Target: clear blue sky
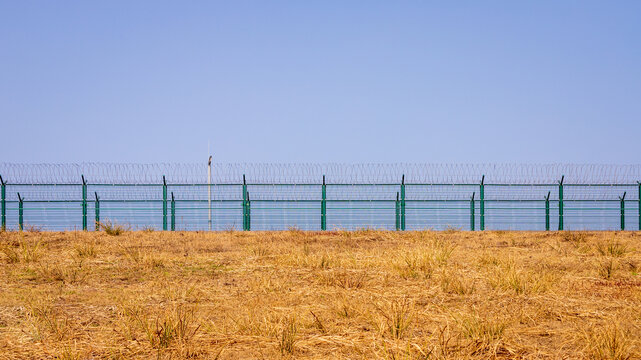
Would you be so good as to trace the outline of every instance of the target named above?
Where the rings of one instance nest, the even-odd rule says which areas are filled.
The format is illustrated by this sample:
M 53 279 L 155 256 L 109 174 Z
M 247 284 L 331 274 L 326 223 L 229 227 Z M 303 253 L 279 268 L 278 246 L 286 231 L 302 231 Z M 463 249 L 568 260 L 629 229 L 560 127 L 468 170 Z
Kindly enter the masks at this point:
M 641 131 L 641 1 L 254 1 L 4 1 L 0 2 L 0 161 L 19 162 L 193 162 L 205 160 L 209 141 L 217 162 L 536 162 L 639 163 Z

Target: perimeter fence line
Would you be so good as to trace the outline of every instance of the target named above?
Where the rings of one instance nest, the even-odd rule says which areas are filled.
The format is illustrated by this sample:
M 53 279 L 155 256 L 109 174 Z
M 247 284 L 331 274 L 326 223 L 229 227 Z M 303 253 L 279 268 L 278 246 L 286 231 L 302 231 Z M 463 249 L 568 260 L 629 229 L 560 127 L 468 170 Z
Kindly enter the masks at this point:
M 641 230 L 641 182 L 613 183 L 567 183 L 563 174 L 556 182 L 488 183 L 484 174 L 475 182 L 407 182 L 404 174 L 399 175 L 396 182 L 374 182 L 368 183 L 328 182 L 324 175 L 315 182 L 247 182 L 244 173 L 241 182 L 202 183 L 168 182 L 165 176 L 154 183 L 90 183 L 82 173 L 77 183 L 37 183 L 11 182 L 0 176 L 1 229 L 24 230 L 28 225 L 50 230 L 98 230 L 100 222 L 109 221 L 165 230 L 225 230 L 242 226 L 242 230 L 277 230 L 295 227 L 307 230 L 350 229 L 366 227 L 399 231 L 430 228 L 440 229 L 448 227 L 470 230 L 619 230 Z

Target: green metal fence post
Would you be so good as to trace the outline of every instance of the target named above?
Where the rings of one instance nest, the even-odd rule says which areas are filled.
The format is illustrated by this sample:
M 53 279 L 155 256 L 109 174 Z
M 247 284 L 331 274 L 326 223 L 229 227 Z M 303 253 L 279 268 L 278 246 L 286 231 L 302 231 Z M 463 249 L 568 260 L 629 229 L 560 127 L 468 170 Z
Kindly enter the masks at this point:
M 0 201 L 2 206 L 1 215 L 1 230 L 6 230 L 6 184 L 0 175 Z
M 97 194 L 97 192 L 95 192 L 95 230 L 97 231 L 99 230 L 100 222 L 100 205 L 99 198 Z
M 625 199 L 626 193 L 625 191 L 622 197 L 619 197 L 620 201 L 620 226 L 621 230 L 625 230 Z
M 401 209 L 400 207 L 401 213 L 401 230 L 405 232 L 406 226 L 406 218 L 405 211 L 406 207 L 405 200 L 405 184 L 404 179 L 405 177 L 403 173 L 402 178 L 400 193 L 400 203 Z
M 167 185 L 165 176 L 163 174 L 163 231 L 167 231 L 167 223 L 168 225 L 167 218 Z
M 243 231 L 247 231 L 247 191 L 246 178 L 244 173 L 243 176 L 243 186 L 242 191 L 243 201 L 242 206 L 243 204 Z
M 485 230 L 485 205 L 484 200 L 485 202 L 484 191 L 484 179 L 485 175 L 482 175 L 482 178 L 480 184 L 480 230 L 483 231 Z
M 475 202 L 474 198 L 475 196 L 475 192 L 473 192 L 473 193 L 470 200 L 470 230 L 473 231 L 475 230 L 475 213 L 474 215 L 475 209 Z
M 400 229 L 400 206 L 399 193 L 398 191 L 396 195 L 395 208 L 395 227 L 396 231 L 399 231 Z
M 550 193 L 550 190 L 545 198 L 545 225 L 546 231 L 549 231 L 550 229 L 550 207 L 549 200 L 551 191 Z
M 175 193 L 171 192 L 171 231 L 175 231 L 175 216 L 176 208 L 174 194 Z
M 641 232 L 641 182 L 638 182 L 638 215 L 639 219 L 638 228 Z
M 321 230 L 324 231 L 326 230 L 326 188 L 325 175 L 323 175 L 322 191 L 321 208 Z
M 19 204 L 19 218 L 18 222 L 19 226 L 19 231 L 22 231 L 24 227 L 23 210 L 23 200 L 24 200 L 20 195 L 18 191 L 17 196 L 18 194 Z
M 251 231 L 251 200 L 249 200 L 249 190 L 247 193 L 247 231 Z
M 86 181 L 83 174 L 82 176 L 81 174 L 82 182 L 82 221 L 83 231 L 87 231 L 87 186 Z
M 564 208 L 563 201 L 563 185 L 564 177 L 563 175 L 561 179 L 559 182 L 559 219 L 558 230 L 564 230 L 563 217 L 563 206 Z

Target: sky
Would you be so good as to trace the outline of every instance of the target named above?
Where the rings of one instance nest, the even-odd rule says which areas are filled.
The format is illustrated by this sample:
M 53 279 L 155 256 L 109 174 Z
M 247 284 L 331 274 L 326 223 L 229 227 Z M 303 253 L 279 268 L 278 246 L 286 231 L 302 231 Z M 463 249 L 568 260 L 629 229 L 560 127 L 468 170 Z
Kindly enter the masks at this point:
M 0 1 L 0 162 L 39 163 L 113 162 L 143 163 L 207 161 L 209 147 L 215 162 L 300 163 L 591 163 L 640 164 L 641 110 L 641 1 L 221 1 Z

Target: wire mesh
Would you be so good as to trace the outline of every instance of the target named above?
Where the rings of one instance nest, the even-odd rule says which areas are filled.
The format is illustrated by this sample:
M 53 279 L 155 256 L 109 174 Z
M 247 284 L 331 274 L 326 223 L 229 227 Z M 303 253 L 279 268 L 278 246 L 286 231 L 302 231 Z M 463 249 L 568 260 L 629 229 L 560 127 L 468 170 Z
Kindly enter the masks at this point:
M 48 230 L 67 230 L 82 229 L 84 216 L 88 219 L 88 230 L 95 229 L 95 218 L 129 225 L 134 229 L 148 228 L 169 229 L 173 217 L 176 230 L 224 230 L 232 229 L 279 230 L 295 227 L 306 230 L 320 230 L 322 212 L 326 215 L 328 229 L 376 228 L 381 229 L 443 229 L 448 228 L 502 230 L 556 230 L 563 219 L 563 228 L 571 230 L 587 229 L 598 230 L 639 230 L 639 200 L 641 165 L 620 165 L 422 164 L 213 164 L 211 185 L 207 184 L 207 164 L 22 164 L 0 163 L 0 172 L 4 185 L 4 222 L 9 229 L 20 228 L 18 192 L 22 199 L 23 227 L 34 226 Z M 243 202 L 243 178 L 247 179 L 247 190 L 251 201 Z M 82 176 L 87 179 L 86 198 L 83 198 Z M 323 198 L 323 175 L 326 180 L 326 198 Z M 249 217 L 249 225 L 244 224 L 243 213 Z M 174 210 L 169 206 L 172 196 L 175 200 Z M 399 225 L 399 210 L 402 214 L 403 224 Z M 549 195 L 548 212 L 545 200 Z M 83 201 L 88 204 L 83 213 Z

